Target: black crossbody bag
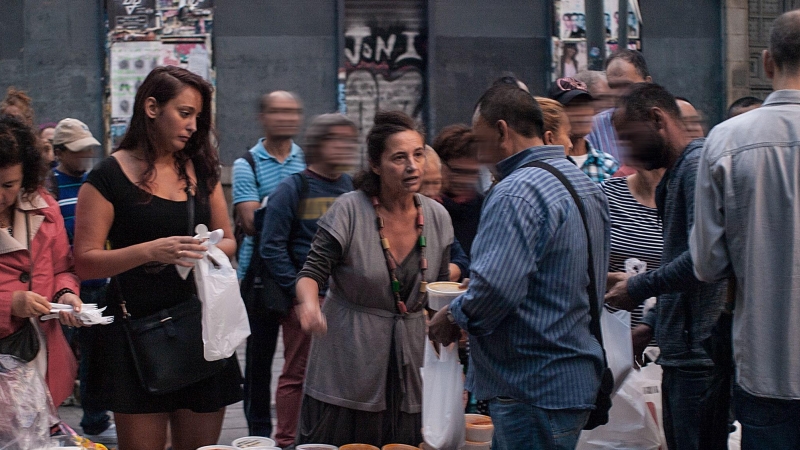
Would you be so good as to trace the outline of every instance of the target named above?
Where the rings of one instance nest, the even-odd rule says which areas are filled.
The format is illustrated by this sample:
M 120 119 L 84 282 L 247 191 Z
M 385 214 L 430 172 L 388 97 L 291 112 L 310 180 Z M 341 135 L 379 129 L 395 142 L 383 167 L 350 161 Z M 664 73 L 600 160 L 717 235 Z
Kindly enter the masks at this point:
M 599 426 L 607 424 L 609 419 L 609 411 L 612 405 L 611 398 L 614 384 L 613 375 L 608 365 L 604 348 L 600 323 L 600 311 L 598 305 L 596 276 L 593 269 L 594 260 L 588 223 L 584 206 L 580 198 L 572 185 L 564 174 L 551 165 L 540 161 L 533 161 L 521 167 L 536 167 L 548 171 L 560 181 L 570 193 L 580 213 L 587 238 L 589 287 L 588 288 L 591 318 L 589 327 L 591 332 L 603 349 L 603 359 L 604 367 L 602 373 L 600 385 L 595 402 L 595 409 L 591 411 L 588 421 L 584 428 L 586 430 L 591 430 Z
M 10 335 L 0 339 L 0 354 L 5 354 L 14 356 L 26 362 L 29 362 L 35 359 L 40 349 L 40 344 L 39 335 L 35 325 L 31 321 L 31 319 L 26 319 L 22 327 Z M 30 240 L 30 230 L 28 214 L 26 212 L 26 234 L 29 253 L 32 252 Z M 33 262 L 33 258 L 31 253 L 31 270 L 28 285 L 28 290 L 32 292 Z
M 122 315 L 122 327 L 125 333 L 136 371 L 142 387 L 151 394 L 163 394 L 170 393 L 219 373 L 226 364 L 226 360 L 206 361 L 204 357 L 202 335 L 202 304 L 195 294 L 187 301 L 142 318 L 133 319 L 127 311 L 121 287 L 117 277 L 112 277 L 112 284 L 120 304 Z M 187 205 L 189 220 L 188 234 L 193 236 L 194 214 L 194 195 L 187 189 L 188 200 Z

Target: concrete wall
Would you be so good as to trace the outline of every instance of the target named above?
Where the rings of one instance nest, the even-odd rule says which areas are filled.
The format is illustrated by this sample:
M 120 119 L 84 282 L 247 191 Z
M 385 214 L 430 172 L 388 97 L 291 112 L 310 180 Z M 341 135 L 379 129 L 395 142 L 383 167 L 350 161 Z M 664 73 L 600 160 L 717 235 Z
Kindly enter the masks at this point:
M 6 87 L 13 86 L 26 91 L 32 97 L 37 123 L 72 117 L 84 121 L 96 136 L 103 136 L 102 98 L 105 82 L 103 78 L 105 53 L 103 43 L 104 38 L 101 23 L 102 0 L 1 0 L 0 5 L 0 90 L 0 95 L 5 96 Z
M 543 0 L 509 0 L 502 2 L 489 2 L 481 0 L 429 0 L 430 21 L 429 56 L 430 118 L 429 122 L 431 139 L 438 130 L 449 124 L 459 122 L 470 123 L 474 104 L 492 81 L 509 71 L 528 84 L 532 93 L 539 94 L 546 92 L 549 80 L 550 59 L 551 9 L 550 2 Z
M 263 93 L 279 89 L 299 92 L 303 100 L 306 118 L 326 112 L 332 112 L 336 109 L 337 57 L 337 10 L 335 1 L 297 0 L 282 2 L 255 0 L 226 0 L 216 2 L 213 49 L 217 71 L 217 125 L 220 141 L 220 154 L 223 164 L 230 164 L 263 135 L 258 119 L 258 100 Z
M 675 95 L 688 98 L 694 105 L 708 117 L 709 125 L 712 126 L 722 120 L 726 101 L 726 87 L 723 70 L 722 5 L 720 0 L 684 0 L 666 2 L 640 1 L 643 20 L 643 50 L 654 81 L 666 87 Z

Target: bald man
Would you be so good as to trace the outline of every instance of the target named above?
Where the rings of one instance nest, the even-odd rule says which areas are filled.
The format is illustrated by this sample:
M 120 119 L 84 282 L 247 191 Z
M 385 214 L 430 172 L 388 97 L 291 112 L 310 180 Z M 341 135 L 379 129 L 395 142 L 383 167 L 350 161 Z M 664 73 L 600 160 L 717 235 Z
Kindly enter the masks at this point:
M 302 104 L 295 94 L 285 91 L 275 91 L 261 97 L 259 118 L 265 135 L 241 158 L 235 160 L 233 168 L 233 199 L 237 225 L 247 236 L 242 240 L 238 253 L 238 265 L 237 274 L 240 279 L 244 278 L 254 251 L 253 237 L 260 229 L 260 224 L 254 224 L 254 212 L 275 189 L 283 179 L 306 168 L 303 151 L 292 139 L 298 134 L 302 121 Z M 272 362 L 277 342 L 282 314 L 263 308 L 249 307 L 251 334 L 247 341 L 244 392 L 244 408 L 250 435 L 270 437 L 272 431 L 270 386 Z

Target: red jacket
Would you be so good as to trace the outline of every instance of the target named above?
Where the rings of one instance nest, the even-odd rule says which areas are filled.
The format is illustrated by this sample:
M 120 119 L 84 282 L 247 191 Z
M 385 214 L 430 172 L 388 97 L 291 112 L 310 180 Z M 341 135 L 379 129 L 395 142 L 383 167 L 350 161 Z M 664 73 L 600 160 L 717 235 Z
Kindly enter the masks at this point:
M 28 291 L 28 276 L 30 276 L 33 291 L 50 299 L 59 289 L 68 288 L 79 294 L 79 281 L 73 270 L 73 259 L 63 220 L 57 203 L 44 189 L 30 196 L 22 196 L 18 199 L 14 216 L 13 237 L 0 230 L 0 338 L 10 335 L 22 326 L 24 319 L 11 316 L 11 299 L 13 291 Z M 77 366 L 74 356 L 63 334 L 58 320 L 38 322 L 46 337 L 47 369 L 46 380 L 54 403 L 57 407 L 72 393 Z M 26 228 L 26 213 L 28 218 L 31 252 L 27 249 Z

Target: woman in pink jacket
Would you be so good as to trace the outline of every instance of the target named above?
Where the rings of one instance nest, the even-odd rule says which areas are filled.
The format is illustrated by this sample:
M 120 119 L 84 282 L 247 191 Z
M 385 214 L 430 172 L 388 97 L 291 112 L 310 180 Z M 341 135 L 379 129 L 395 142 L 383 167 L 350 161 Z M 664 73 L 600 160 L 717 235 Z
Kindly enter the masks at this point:
M 76 371 L 76 362 L 57 321 L 53 320 L 43 322 L 34 319 L 51 311 L 50 301 L 72 305 L 76 312 L 80 310 L 81 302 L 78 296 L 79 282 L 73 271 L 73 261 L 63 220 L 58 204 L 42 187 L 46 168 L 37 147 L 37 139 L 31 130 L 20 121 L 9 116 L 0 116 L 0 339 L 7 337 L 26 325 L 25 321 L 30 321 L 40 332 L 40 348 L 36 357 L 30 362 L 45 378 L 55 405 L 61 404 L 72 392 Z M 61 323 L 72 326 L 81 325 L 71 313 L 60 312 Z

